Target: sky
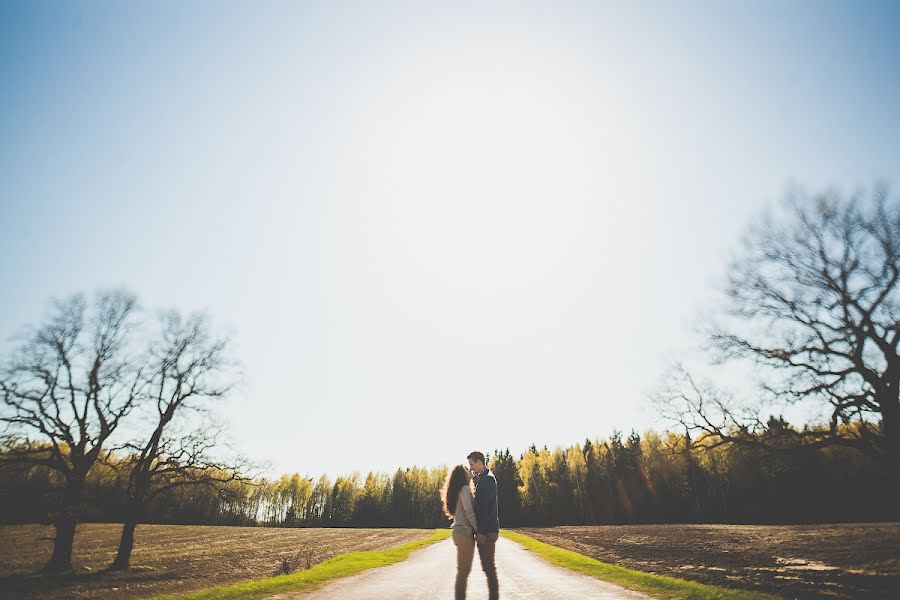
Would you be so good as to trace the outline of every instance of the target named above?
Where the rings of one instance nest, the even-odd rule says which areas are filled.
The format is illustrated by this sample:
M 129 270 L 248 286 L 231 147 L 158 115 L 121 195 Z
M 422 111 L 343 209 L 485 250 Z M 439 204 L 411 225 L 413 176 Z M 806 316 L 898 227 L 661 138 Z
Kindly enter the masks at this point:
M 647 398 L 670 362 L 696 353 L 705 308 L 718 303 L 728 261 L 747 225 L 792 188 L 856 190 L 882 182 L 900 186 L 900 8 L 895 2 L 194 2 L 2 2 L 0 8 L 0 349 L 24 325 L 42 320 L 52 299 L 124 285 L 147 307 L 208 311 L 244 364 L 245 382 L 220 410 L 239 450 L 271 465 L 271 473 L 337 474 L 458 463 L 473 449 L 552 447 L 661 425 Z

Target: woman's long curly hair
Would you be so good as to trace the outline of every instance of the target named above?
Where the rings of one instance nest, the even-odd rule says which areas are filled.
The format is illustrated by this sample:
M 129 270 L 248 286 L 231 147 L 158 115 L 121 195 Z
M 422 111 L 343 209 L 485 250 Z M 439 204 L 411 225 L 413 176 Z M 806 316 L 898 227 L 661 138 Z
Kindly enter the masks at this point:
M 444 514 L 450 519 L 453 519 L 457 506 L 460 490 L 466 487 L 470 487 L 466 474 L 466 468 L 462 463 L 452 468 L 448 475 L 442 490 L 441 496 Z

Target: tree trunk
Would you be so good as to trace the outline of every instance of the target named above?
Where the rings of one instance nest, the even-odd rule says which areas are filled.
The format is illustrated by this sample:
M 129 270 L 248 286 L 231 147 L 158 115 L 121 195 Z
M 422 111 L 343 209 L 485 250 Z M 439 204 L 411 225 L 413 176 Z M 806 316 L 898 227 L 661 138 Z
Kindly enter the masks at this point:
M 607 477 L 608 489 L 610 501 L 610 513 L 611 519 L 614 524 L 618 523 L 616 507 L 615 506 L 615 499 L 613 494 L 612 485 L 612 481 L 611 476 L 607 472 Z
M 692 488 L 694 494 L 696 517 L 695 516 L 696 522 L 703 522 L 703 517 L 701 504 L 697 482 L 696 473 L 693 458 L 689 455 L 688 459 L 690 471 Z
M 108 570 L 127 570 L 130 566 L 130 559 L 134 543 L 134 535 L 138 520 L 135 515 L 129 514 L 126 518 L 123 526 L 117 554 L 113 562 Z
M 900 476 L 900 402 L 893 398 L 881 402 L 882 426 L 882 433 L 884 437 L 888 470 L 896 476 Z
M 53 552 L 51 558 L 44 568 L 44 572 L 54 573 L 58 573 L 72 570 L 72 553 L 76 524 L 76 520 L 73 514 L 69 511 L 65 511 L 54 520 L 55 533 Z
M 77 478 L 67 481 L 63 494 L 62 503 L 59 514 L 54 519 L 55 534 L 53 552 L 49 562 L 44 566 L 44 571 L 50 573 L 58 573 L 72 570 L 72 554 L 76 525 L 76 512 L 81 493 L 83 480 Z
M 109 569 L 111 571 L 122 571 L 130 568 L 130 559 L 134 544 L 134 537 L 136 526 L 144 515 L 143 507 L 147 499 L 147 491 L 149 487 L 149 478 L 143 473 L 139 473 L 134 482 L 134 486 L 127 500 L 125 510 L 125 516 L 117 554 Z

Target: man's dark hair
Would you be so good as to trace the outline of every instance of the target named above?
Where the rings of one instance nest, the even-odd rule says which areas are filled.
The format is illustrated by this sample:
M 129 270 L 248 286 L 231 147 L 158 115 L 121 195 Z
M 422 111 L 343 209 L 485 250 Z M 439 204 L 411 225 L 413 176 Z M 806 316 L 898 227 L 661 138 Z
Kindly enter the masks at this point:
M 484 464 L 486 464 L 486 461 L 484 453 L 480 451 L 472 451 L 467 457 L 467 459 L 480 461 Z

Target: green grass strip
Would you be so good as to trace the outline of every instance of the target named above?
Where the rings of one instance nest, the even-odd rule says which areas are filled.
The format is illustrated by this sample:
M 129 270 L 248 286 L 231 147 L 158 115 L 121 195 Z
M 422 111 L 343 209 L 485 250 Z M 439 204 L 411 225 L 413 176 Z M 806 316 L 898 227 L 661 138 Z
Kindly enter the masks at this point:
M 780 597 L 766 593 L 728 589 L 666 576 L 641 572 L 602 562 L 579 553 L 545 543 L 520 533 L 504 530 L 503 536 L 521 545 L 553 564 L 633 590 L 640 591 L 660 599 L 699 600 L 782 600 Z
M 218 586 L 201 591 L 170 595 L 153 596 L 152 600 L 253 600 L 262 598 L 278 593 L 303 589 L 331 580 L 355 574 L 368 569 L 389 565 L 405 560 L 411 552 L 450 537 L 451 529 L 436 530 L 426 538 L 384 550 L 364 551 L 341 554 L 316 565 L 308 570 L 256 580 Z

